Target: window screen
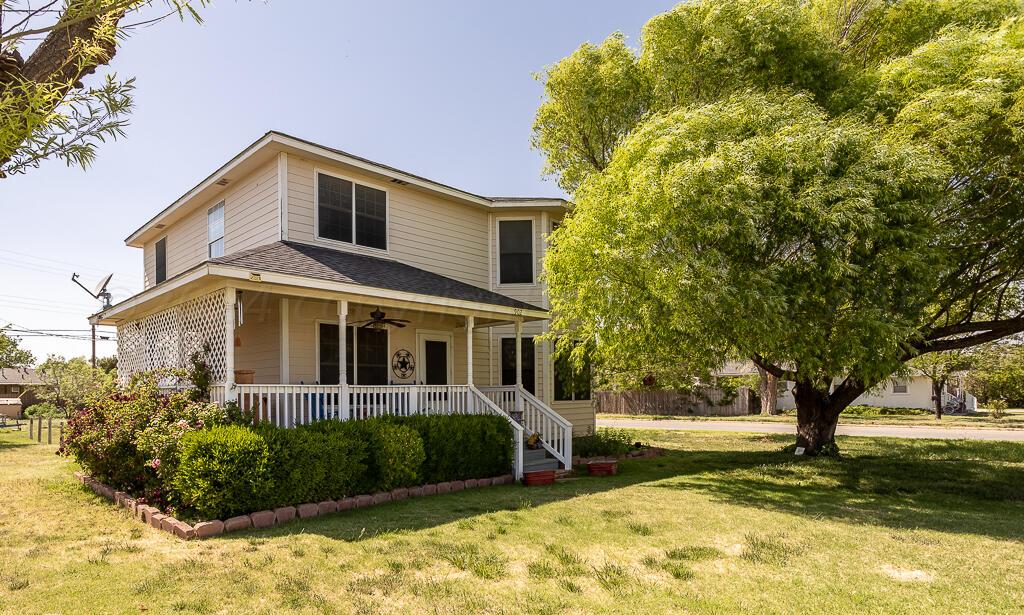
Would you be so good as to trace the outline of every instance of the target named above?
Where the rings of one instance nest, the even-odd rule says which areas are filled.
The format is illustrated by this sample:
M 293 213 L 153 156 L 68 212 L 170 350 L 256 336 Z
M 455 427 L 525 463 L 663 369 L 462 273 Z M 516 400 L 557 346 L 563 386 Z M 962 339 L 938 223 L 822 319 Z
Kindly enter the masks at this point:
M 223 202 L 208 210 L 208 254 L 209 258 L 216 258 L 224 255 L 224 241 L 225 227 L 224 204 Z
M 499 283 L 503 284 L 526 283 L 533 283 L 533 251 L 532 220 L 504 220 L 498 222 L 500 255 L 499 260 Z
M 318 174 L 318 237 L 351 243 L 353 232 L 353 189 L 352 182 L 324 174 Z
M 161 238 L 155 245 L 155 282 L 158 284 L 166 280 L 166 238 Z
M 329 175 L 321 173 L 317 175 L 318 191 L 317 195 L 318 237 L 380 249 L 387 249 L 387 191 L 359 184 Z

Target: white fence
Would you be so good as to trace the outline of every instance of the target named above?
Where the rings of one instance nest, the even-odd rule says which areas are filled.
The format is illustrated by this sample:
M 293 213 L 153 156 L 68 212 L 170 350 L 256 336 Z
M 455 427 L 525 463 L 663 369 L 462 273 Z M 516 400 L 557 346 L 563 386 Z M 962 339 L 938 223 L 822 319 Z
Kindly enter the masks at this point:
M 540 436 L 542 445 L 566 468 L 571 468 L 572 448 L 572 424 L 554 411 L 540 400 L 520 386 L 513 385 L 497 387 L 480 387 L 480 391 L 498 407 L 521 423 L 528 435 L 536 433 Z
M 337 420 L 363 419 L 390 416 L 408 416 L 420 414 L 492 414 L 505 417 L 513 428 L 514 463 L 515 476 L 520 479 L 522 472 L 524 427 L 508 413 L 473 385 L 399 385 L 377 386 L 355 385 L 317 385 L 237 384 L 233 390 L 233 396 L 241 409 L 252 412 L 256 419 L 281 427 L 291 427 L 328 419 Z M 222 385 L 210 388 L 213 401 L 223 404 L 230 397 Z

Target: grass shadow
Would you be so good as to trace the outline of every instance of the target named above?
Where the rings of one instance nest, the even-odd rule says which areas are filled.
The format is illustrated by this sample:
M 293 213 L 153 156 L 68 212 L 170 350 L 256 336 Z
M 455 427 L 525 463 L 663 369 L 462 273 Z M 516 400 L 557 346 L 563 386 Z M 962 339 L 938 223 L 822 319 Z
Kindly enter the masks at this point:
M 1024 541 L 1024 525 L 1018 521 L 1024 513 L 1024 444 L 1007 442 L 975 442 L 948 440 L 911 440 L 876 438 L 840 438 L 841 458 L 801 458 L 780 450 L 737 455 L 730 451 L 676 453 L 667 457 L 675 478 L 655 485 L 663 489 L 699 491 L 718 501 L 781 512 L 903 529 L 919 528 Z M 769 438 L 789 445 L 791 436 Z M 702 471 L 694 471 L 694 465 L 702 466 Z

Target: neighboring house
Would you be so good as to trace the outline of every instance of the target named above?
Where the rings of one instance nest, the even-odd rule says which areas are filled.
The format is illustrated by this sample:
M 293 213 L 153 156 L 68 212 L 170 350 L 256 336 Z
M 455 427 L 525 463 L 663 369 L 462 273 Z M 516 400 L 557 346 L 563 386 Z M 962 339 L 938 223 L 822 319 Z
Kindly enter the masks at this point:
M 934 410 L 934 403 L 932 397 L 932 380 L 927 376 L 915 372 L 906 377 L 894 377 L 884 381 L 854 400 L 853 405 L 863 405 L 894 408 L 913 408 L 927 410 Z M 952 400 L 962 400 L 968 411 L 977 411 L 977 398 L 964 390 L 954 377 L 943 392 L 943 405 Z M 795 409 L 796 405 L 793 395 L 793 382 L 783 381 L 779 385 L 778 409 Z M 758 373 L 753 364 L 748 362 L 731 362 L 718 373 L 724 375 L 748 375 Z
M 10 418 L 20 418 L 22 410 L 38 402 L 35 392 L 35 388 L 42 383 L 35 369 L 29 368 L 0 368 L 0 415 Z
M 549 454 L 567 466 L 573 434 L 592 430 L 595 424 L 589 389 L 565 390 L 553 365 L 552 343 L 534 340 L 548 328 L 547 296 L 539 277 L 548 234 L 567 211 L 563 199 L 483 197 L 356 156 L 275 132 L 269 132 L 134 232 L 125 243 L 143 250 L 145 290 L 93 316 L 90 322 L 118 327 L 118 377 L 159 367 L 185 365 L 192 353 L 204 348 L 216 382 L 215 399 L 233 399 L 279 425 L 290 425 L 328 416 L 344 418 L 423 412 L 488 412 L 519 417 L 512 427 L 541 433 Z

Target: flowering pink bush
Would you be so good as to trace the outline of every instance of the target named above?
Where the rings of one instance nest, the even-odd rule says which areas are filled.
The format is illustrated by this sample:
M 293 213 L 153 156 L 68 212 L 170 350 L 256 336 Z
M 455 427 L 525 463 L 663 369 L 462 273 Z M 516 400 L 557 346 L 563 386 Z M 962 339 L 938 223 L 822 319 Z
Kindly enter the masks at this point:
M 169 489 L 178 465 L 178 446 L 186 433 L 212 426 L 245 421 L 234 409 L 225 409 L 204 400 L 204 396 L 189 388 L 163 395 L 156 384 L 164 373 L 152 373 L 135 379 L 129 384 L 108 395 L 93 400 L 69 420 L 67 433 L 60 453 L 72 457 L 95 478 L 118 489 L 144 497 L 149 503 L 162 506 L 174 505 L 173 491 Z

